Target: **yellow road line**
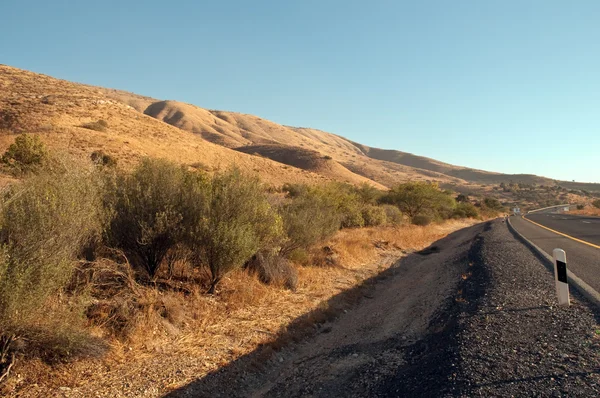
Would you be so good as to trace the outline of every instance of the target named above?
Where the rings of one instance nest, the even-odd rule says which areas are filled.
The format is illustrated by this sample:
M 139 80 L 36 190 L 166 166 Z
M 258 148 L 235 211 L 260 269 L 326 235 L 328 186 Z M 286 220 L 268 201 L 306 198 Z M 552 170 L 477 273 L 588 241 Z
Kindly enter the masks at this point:
M 521 217 L 531 223 L 557 234 L 573 240 L 587 245 L 595 248 L 600 249 L 600 246 L 591 243 L 571 236 L 557 231 L 540 224 L 528 219 L 525 216 Z

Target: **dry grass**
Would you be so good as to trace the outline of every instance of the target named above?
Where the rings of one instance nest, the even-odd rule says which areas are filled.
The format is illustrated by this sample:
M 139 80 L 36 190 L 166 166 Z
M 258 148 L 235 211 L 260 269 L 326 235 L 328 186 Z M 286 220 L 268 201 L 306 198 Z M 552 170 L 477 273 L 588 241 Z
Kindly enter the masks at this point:
M 350 289 L 388 268 L 405 252 L 419 250 L 451 232 L 476 223 L 470 219 L 422 227 L 409 225 L 395 228 L 373 228 L 342 230 L 326 244 L 316 249 L 317 254 L 325 246 L 329 255 L 336 256 L 336 266 L 323 267 L 315 266 L 305 267 L 297 266 L 299 281 L 296 292 L 260 283 L 257 278 L 241 270 L 233 273 L 224 279 L 218 295 L 208 296 L 199 288 L 178 292 L 160 290 L 150 286 L 134 285 L 126 270 L 113 262 L 104 264 L 104 275 L 96 278 L 97 283 L 111 284 L 120 292 L 111 298 L 126 308 L 132 306 L 137 310 L 128 314 L 126 338 L 112 339 L 110 355 L 101 360 L 89 360 L 50 366 L 36 360 L 25 361 L 16 371 L 20 375 L 11 380 L 3 392 L 28 396 L 46 395 L 58 387 L 76 388 L 80 395 L 99 393 L 104 396 L 134 395 L 141 396 L 156 396 L 187 383 L 236 359 L 262 345 L 275 343 L 274 350 L 284 343 L 288 325 L 309 313 L 310 317 L 304 317 L 305 330 L 298 334 L 289 336 L 289 341 L 300 337 L 317 322 L 322 322 L 336 313 L 325 304 L 332 297 Z M 95 335 L 107 335 L 112 311 L 98 312 L 90 327 Z M 96 303 L 101 310 L 103 300 Z M 107 296 L 105 303 L 111 302 Z
M 569 211 L 569 214 L 583 215 L 596 216 L 600 216 L 600 208 L 598 208 L 588 204 L 581 210 L 573 210 Z

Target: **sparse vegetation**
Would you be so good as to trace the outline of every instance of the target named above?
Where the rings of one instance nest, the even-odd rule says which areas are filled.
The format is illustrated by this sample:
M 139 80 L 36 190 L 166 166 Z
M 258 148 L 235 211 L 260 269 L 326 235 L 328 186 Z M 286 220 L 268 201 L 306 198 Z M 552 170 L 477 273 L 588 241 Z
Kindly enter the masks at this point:
M 600 199 L 596 199 L 598 200 L 594 200 L 592 203 L 592 206 L 596 207 L 594 208 L 599 208 L 600 210 Z
M 44 144 L 37 135 L 24 134 L 16 137 L 15 142 L 9 146 L 2 158 L 3 163 L 12 173 L 17 175 L 38 170 L 48 158 L 48 153 Z
M 114 167 L 116 167 L 117 163 L 117 159 L 113 156 L 105 153 L 105 152 L 101 150 L 93 151 L 90 157 L 93 163 L 99 166 Z
M 100 132 L 106 132 L 109 126 L 108 122 L 104 120 L 97 120 L 99 121 L 90 122 L 82 124 L 81 127 L 91 130 L 97 131 Z
M 74 269 L 77 256 L 91 239 L 99 234 L 103 218 L 99 192 L 100 186 L 92 171 L 73 168 L 68 172 L 59 175 L 46 173 L 31 178 L 21 184 L 12 187 L 3 199 L 0 223 L 0 337 L 8 344 L 16 339 L 25 339 L 29 345 L 29 350 L 48 356 L 72 354 L 90 341 L 83 341 L 78 327 L 83 323 L 72 308 L 66 308 L 61 302 L 53 301 L 53 297 L 67 285 Z

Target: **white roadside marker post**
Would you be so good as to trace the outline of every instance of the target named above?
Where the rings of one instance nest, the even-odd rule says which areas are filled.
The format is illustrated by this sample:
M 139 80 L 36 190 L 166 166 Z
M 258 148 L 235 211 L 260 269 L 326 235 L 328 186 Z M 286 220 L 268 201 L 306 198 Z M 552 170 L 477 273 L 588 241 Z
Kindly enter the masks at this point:
M 569 289 L 567 275 L 567 269 L 566 254 L 564 250 L 558 248 L 553 250 L 554 266 L 555 281 L 556 289 L 558 300 L 560 306 L 570 306 Z

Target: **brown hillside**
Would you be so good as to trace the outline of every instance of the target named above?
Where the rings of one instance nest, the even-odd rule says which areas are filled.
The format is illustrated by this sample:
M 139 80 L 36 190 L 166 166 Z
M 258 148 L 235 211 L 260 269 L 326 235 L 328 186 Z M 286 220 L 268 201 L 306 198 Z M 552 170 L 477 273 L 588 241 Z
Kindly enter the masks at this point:
M 265 157 L 281 163 L 320 174 L 336 180 L 353 184 L 370 183 L 373 185 L 372 180 L 356 174 L 340 164 L 327 155 L 323 155 L 315 150 L 307 149 L 299 147 L 275 144 L 269 145 L 253 145 L 236 148 L 236 150 L 249 154 Z M 385 185 L 375 184 L 378 188 L 385 189 Z
M 260 174 L 265 181 L 277 185 L 290 181 L 317 182 L 331 179 L 356 183 L 366 181 L 387 186 L 409 180 L 426 180 L 469 189 L 478 185 L 518 182 L 552 185 L 559 184 L 567 188 L 600 191 L 600 184 L 586 184 L 570 182 L 560 182 L 532 175 L 512 175 L 489 172 L 456 166 L 401 151 L 372 148 L 317 129 L 284 126 L 252 115 L 223 111 L 209 110 L 176 101 L 163 101 L 123 91 L 73 83 L 7 66 L 0 66 L 0 130 L 11 133 L 40 133 L 50 146 L 84 156 L 99 148 L 117 157 L 121 165 L 129 166 L 144 156 L 155 156 L 211 170 L 234 164 Z M 308 153 L 317 160 L 330 156 L 333 162 L 326 162 L 316 167 L 301 167 Z M 110 126 L 105 132 L 82 128 L 83 124 L 105 119 Z M 0 150 L 6 148 L 14 138 L 5 134 L 0 139 Z M 254 149 L 261 157 L 248 155 L 247 146 L 265 147 L 260 150 Z
M 325 176 L 283 165 L 269 159 L 252 156 L 209 142 L 198 135 L 187 132 L 139 112 L 130 103 L 136 104 L 140 109 L 147 103 L 153 103 L 143 97 L 123 92 L 113 91 L 109 97 L 106 90 L 69 82 L 7 66 L 0 66 L 0 129 L 5 133 L 0 136 L 0 150 L 4 151 L 14 139 L 14 134 L 27 133 L 39 134 L 50 147 L 56 150 L 64 150 L 75 155 L 89 157 L 94 150 L 101 149 L 117 158 L 121 166 L 129 167 L 145 156 L 159 157 L 210 170 L 220 169 L 233 165 L 256 172 L 268 183 L 278 186 L 289 181 L 316 183 L 328 180 Z M 103 132 L 80 127 L 86 123 L 105 119 L 109 127 Z

